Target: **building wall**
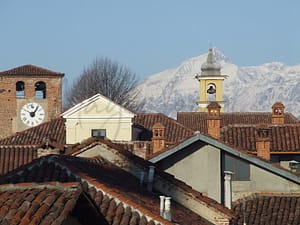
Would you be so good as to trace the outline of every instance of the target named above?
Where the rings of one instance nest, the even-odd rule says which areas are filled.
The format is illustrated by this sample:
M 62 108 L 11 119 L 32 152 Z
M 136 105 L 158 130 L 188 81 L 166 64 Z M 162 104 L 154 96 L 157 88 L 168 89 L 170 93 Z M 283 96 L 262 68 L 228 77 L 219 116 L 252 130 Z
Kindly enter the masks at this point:
M 221 203 L 223 196 L 223 183 L 224 181 L 223 172 L 220 154 L 220 150 L 208 145 L 206 145 L 189 155 L 177 161 L 173 165 L 166 169 L 167 172 L 191 186 L 196 190 Z M 300 192 L 300 186 L 296 183 L 292 182 L 287 179 L 252 164 L 249 164 L 250 168 L 250 181 L 232 181 L 232 193 L 233 191 L 232 200 L 234 201 L 240 198 L 254 193 L 263 192 L 276 192 L 280 193 L 287 192 Z
M 105 99 L 99 99 L 88 104 L 80 108 L 75 108 L 75 111 L 65 115 L 64 117 L 66 120 L 66 143 L 71 144 L 79 142 L 90 137 L 91 137 L 91 129 L 106 129 L 106 137 L 111 140 L 126 141 L 130 141 L 132 137 L 132 119 L 135 115 L 126 111 L 120 106 Z
M 261 192 L 275 192 L 279 193 L 288 192 L 294 193 L 296 192 L 300 193 L 300 185 L 297 184 L 288 180 L 256 166 L 251 164 L 250 167 L 250 181 L 232 181 L 233 198 L 233 202 L 234 201 L 245 196 L 252 195 L 250 194 Z
M 16 132 L 20 131 L 29 128 L 23 124 L 20 118 L 20 111 L 23 105 L 29 102 L 36 102 L 43 106 L 46 114 L 44 121 L 48 121 L 60 115 L 62 110 L 62 90 L 61 77 L 48 76 L 0 76 L 0 89 L 4 90 L 4 92 L 0 93 L 0 127 L 1 131 L 0 134 L 0 138 L 2 138 L 11 135 Z M 35 99 L 35 83 L 41 81 L 46 82 L 46 99 Z M 16 82 L 23 81 L 25 84 L 25 98 L 21 99 L 16 99 Z
M 123 118 L 115 119 L 104 119 L 98 118 L 100 119 L 68 119 L 66 122 L 66 144 L 73 144 L 79 142 L 92 136 L 90 131 L 93 129 L 106 129 L 106 137 L 111 140 L 126 141 L 131 141 L 131 130 L 132 124 L 131 119 L 121 119 Z
M 220 203 L 221 201 L 221 187 L 220 180 L 221 182 L 220 150 L 206 144 L 205 146 L 184 158 L 166 170 L 169 173 L 173 175 L 178 179 L 183 181 L 194 188 L 196 190 L 205 194 L 209 197 L 214 199 Z

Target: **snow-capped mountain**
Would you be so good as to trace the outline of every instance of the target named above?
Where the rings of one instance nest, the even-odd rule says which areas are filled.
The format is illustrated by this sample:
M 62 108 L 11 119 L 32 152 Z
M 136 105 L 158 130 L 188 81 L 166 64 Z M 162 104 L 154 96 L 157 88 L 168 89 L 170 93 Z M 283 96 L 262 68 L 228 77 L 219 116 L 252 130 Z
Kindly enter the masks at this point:
M 221 66 L 221 74 L 229 76 L 224 82 L 224 90 L 223 97 L 225 101 L 225 111 L 229 112 L 256 111 L 267 111 L 271 112 L 271 106 L 277 101 L 281 101 L 285 106 L 286 112 L 292 112 L 295 116 L 300 117 L 300 65 L 288 66 L 278 62 L 267 63 L 259 66 L 254 66 L 240 67 L 234 64 L 219 50 L 214 50 L 216 60 Z M 197 111 L 197 106 L 195 102 L 199 99 L 199 83 L 195 77 L 195 74 L 201 74 L 201 65 L 206 61 L 208 52 L 206 54 L 191 58 L 183 62 L 177 67 L 160 72 L 150 76 L 138 87 L 140 99 L 144 99 L 146 102 L 144 109 L 147 112 L 160 112 L 175 118 L 178 111 L 185 112 Z

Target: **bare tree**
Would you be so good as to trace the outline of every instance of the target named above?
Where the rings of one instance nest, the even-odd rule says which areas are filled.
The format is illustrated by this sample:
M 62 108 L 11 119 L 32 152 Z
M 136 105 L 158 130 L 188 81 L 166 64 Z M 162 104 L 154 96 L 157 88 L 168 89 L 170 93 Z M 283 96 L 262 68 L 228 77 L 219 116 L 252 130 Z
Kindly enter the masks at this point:
M 89 67 L 83 70 L 82 74 L 80 75 L 78 79 L 74 81 L 71 87 L 67 89 L 65 97 L 65 101 L 64 107 L 67 108 L 71 107 L 80 102 L 98 93 L 99 93 L 109 98 L 116 103 L 121 105 L 134 112 L 142 110 L 143 103 L 136 101 L 138 93 L 135 89 L 138 83 L 138 81 L 135 74 L 131 72 L 128 68 L 118 64 L 117 62 L 114 62 L 107 58 L 96 58 Z

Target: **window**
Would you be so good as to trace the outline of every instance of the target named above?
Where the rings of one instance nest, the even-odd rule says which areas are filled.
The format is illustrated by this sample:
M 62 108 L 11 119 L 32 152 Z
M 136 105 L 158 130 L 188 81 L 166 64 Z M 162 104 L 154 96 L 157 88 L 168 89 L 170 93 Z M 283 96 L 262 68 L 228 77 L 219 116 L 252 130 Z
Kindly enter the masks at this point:
M 238 181 L 246 181 L 250 180 L 250 167 L 249 163 L 246 162 L 232 156 L 225 154 L 224 167 L 225 165 L 225 171 L 230 171 L 234 173 L 232 177 L 233 180 Z
M 91 134 L 92 137 L 106 137 L 106 129 L 92 129 Z
M 16 98 L 25 98 L 25 83 L 22 81 L 18 81 L 16 84 Z
M 38 99 L 45 99 L 46 97 L 46 84 L 43 82 L 37 82 L 35 85 L 35 98 Z

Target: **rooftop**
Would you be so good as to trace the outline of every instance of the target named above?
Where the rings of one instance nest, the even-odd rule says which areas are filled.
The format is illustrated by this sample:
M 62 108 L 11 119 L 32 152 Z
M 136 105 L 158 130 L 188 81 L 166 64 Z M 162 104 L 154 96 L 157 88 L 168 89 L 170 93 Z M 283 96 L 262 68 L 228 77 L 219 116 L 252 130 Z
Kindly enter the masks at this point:
M 59 72 L 56 72 L 46 69 L 36 66 L 32 65 L 24 65 L 6 71 L 0 72 L 0 76 L 7 76 L 5 75 L 14 76 L 18 75 L 35 76 L 64 76 L 64 74 Z

